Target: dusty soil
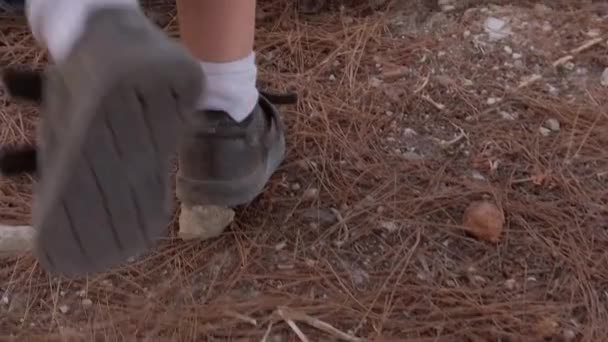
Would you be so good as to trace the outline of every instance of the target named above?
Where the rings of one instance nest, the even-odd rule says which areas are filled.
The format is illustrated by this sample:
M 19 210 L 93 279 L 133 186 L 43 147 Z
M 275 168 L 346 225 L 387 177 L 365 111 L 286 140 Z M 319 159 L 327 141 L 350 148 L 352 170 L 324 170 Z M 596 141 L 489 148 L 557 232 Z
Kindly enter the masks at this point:
M 317 14 L 299 14 L 290 1 L 261 1 L 256 45 L 261 79 L 271 90 L 296 90 L 300 96 L 299 104 L 281 109 L 288 128 L 289 157 L 258 200 L 238 212 L 235 224 L 219 238 L 205 243 L 168 239 L 159 248 L 113 272 L 78 281 L 48 278 L 29 255 L 2 259 L 0 271 L 0 340 L 132 340 L 136 337 L 156 341 L 224 340 L 251 341 L 600 341 L 608 335 L 608 70 L 608 5 L 598 1 L 494 1 L 441 1 L 432 6 L 422 1 L 404 1 L 390 8 L 390 1 L 372 11 L 368 5 L 330 6 Z M 0 63 L 44 65 L 45 55 L 30 36 L 23 18 L 0 16 Z M 38 110 L 0 95 L 0 138 L 3 143 L 32 142 Z M 462 215 L 469 204 L 482 199 L 496 204 L 506 219 L 498 242 L 482 241 L 464 230 Z M 0 185 L 0 213 L 3 224 L 29 223 L 32 179 L 3 179 Z M 150 14 L 171 33 L 177 32 L 173 6 L 150 0 Z

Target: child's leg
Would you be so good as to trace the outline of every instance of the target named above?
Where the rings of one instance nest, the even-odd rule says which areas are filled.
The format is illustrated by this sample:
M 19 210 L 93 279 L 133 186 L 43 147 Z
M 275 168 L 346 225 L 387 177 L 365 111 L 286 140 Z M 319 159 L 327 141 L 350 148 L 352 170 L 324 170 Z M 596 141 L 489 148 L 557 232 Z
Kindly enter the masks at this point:
M 48 48 L 55 65 L 48 69 L 44 91 L 44 100 L 39 131 L 40 152 L 39 169 L 40 181 L 37 185 L 32 222 L 37 230 L 35 251 L 41 264 L 45 269 L 66 275 L 82 275 L 106 270 L 152 247 L 157 239 L 165 235 L 172 211 L 169 207 L 171 196 L 168 176 L 170 157 L 177 149 L 182 120 L 190 120 L 204 89 L 204 78 L 199 62 L 150 22 L 140 10 L 136 0 L 27 0 L 27 16 L 35 37 Z
M 179 157 L 180 167 L 177 182 L 177 194 L 182 203 L 182 210 L 180 218 L 180 232 L 186 234 L 196 230 L 198 237 L 213 237 L 219 234 L 231 220 L 231 211 L 222 208 L 246 204 L 260 193 L 271 175 L 277 168 L 283 157 L 285 146 L 281 123 L 275 108 L 264 99 L 258 97 L 256 86 L 257 72 L 253 50 L 256 0 L 177 0 L 182 41 L 201 62 L 208 86 L 206 96 L 199 104 L 198 122 L 192 126 L 182 143 Z

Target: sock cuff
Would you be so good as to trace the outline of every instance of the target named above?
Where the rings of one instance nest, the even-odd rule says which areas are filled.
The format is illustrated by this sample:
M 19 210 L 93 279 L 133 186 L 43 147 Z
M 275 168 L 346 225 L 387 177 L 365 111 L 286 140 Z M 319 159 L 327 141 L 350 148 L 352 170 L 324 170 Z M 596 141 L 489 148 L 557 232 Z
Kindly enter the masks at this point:
M 250 54 L 245 57 L 241 59 L 229 62 L 210 62 L 202 61 L 200 62 L 205 74 L 210 75 L 226 74 L 243 73 L 250 72 L 253 68 L 255 72 L 255 52 L 251 52 Z
M 226 112 L 235 120 L 239 122 L 245 119 L 252 112 L 258 101 L 259 92 L 256 86 L 257 76 L 257 68 L 255 62 L 255 54 L 252 52 L 247 56 L 239 60 L 225 63 L 201 62 L 201 65 L 207 85 L 207 89 L 199 101 L 199 109 L 206 110 L 218 110 Z

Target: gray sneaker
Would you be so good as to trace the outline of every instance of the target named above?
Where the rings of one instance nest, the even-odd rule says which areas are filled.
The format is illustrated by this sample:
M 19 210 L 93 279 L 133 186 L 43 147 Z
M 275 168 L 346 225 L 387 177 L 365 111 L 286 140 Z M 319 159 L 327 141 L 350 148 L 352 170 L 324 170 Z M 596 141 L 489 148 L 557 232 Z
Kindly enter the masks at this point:
M 183 48 L 174 42 L 137 10 L 124 8 L 97 10 L 88 20 L 85 32 L 66 61 L 47 70 L 38 140 L 40 147 L 39 169 L 40 179 L 35 189 L 33 224 L 37 231 L 34 250 L 43 268 L 51 272 L 68 276 L 76 276 L 105 271 L 150 248 L 167 233 L 172 211 L 169 178 L 170 157 L 177 150 L 179 133 L 194 111 L 196 102 L 203 90 L 203 75 L 199 63 Z
M 272 95 L 262 92 L 257 106 L 245 121 L 240 123 L 236 122 L 223 112 L 212 111 L 200 112 L 195 124 L 189 127 L 179 147 L 179 170 L 177 176 L 177 197 L 182 202 L 180 220 L 180 232 L 187 235 L 199 231 L 198 237 L 203 239 L 218 236 L 231 221 L 234 215 L 230 208 L 249 203 L 261 193 L 269 179 L 279 166 L 285 155 L 285 146 L 284 127 L 278 111 L 271 102 L 290 104 L 296 101 L 295 95 Z

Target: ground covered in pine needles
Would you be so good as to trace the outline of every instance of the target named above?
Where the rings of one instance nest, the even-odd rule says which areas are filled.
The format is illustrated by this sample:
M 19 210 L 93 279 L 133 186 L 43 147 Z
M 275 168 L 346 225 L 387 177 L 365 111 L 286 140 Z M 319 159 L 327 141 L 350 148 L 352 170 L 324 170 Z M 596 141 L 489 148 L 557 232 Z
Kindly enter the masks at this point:
M 30 341 L 99 340 L 200 341 L 602 341 L 608 334 L 608 70 L 608 4 L 597 1 L 495 1 L 440 1 L 437 7 L 414 1 L 381 4 L 373 10 L 362 1 L 347 7 L 329 6 L 318 13 L 303 15 L 287 0 L 260 1 L 256 47 L 262 83 L 273 91 L 296 90 L 301 98 L 296 106 L 281 107 L 288 131 L 288 158 L 258 200 L 238 211 L 235 223 L 219 238 L 204 243 L 177 239 L 175 222 L 170 237 L 159 248 L 115 271 L 75 282 L 46 276 L 29 253 L 0 260 L 0 340 Z M 22 17 L 0 13 L 0 63 L 43 66 L 46 56 L 33 40 Z M 0 92 L 0 138 L 3 145 L 32 141 L 38 116 L 37 108 L 12 101 Z M 23 177 L 0 182 L 0 216 L 3 224 L 29 224 L 32 178 Z M 466 230 L 462 217 L 468 205 L 481 200 L 493 203 L 504 216 L 504 227 L 497 239 L 484 240 Z M 177 36 L 174 5 L 150 0 L 149 13 L 162 26 Z

